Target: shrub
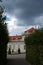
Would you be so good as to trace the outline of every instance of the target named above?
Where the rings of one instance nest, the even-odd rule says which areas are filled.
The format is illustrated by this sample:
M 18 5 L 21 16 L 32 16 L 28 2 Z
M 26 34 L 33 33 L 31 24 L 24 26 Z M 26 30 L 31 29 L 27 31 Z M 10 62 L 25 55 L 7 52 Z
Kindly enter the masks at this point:
M 22 53 L 21 52 L 19 47 L 18 50 L 18 54 Z
M 27 36 L 29 37 L 25 37 L 26 50 L 26 58 L 31 64 L 36 65 L 40 65 L 38 64 L 43 65 L 43 31 L 41 30 L 42 31 L 38 30 L 36 32 L 30 35 Z

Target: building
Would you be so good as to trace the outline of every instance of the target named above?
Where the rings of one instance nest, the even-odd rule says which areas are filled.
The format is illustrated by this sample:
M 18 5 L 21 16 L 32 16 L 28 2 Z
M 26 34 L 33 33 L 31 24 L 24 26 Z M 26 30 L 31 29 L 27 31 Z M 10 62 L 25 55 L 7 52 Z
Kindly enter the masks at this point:
M 18 53 L 18 50 L 19 48 L 21 53 L 25 53 L 26 52 L 24 40 L 24 36 L 17 35 L 15 36 L 9 36 L 9 41 L 7 45 L 7 51 L 8 53 L 10 47 L 11 53 Z
M 36 29 L 32 27 L 33 28 L 27 29 L 29 30 L 24 31 L 24 35 L 19 36 L 21 35 L 11 36 L 9 36 L 9 41 L 7 45 L 7 51 L 8 53 L 10 47 L 11 53 L 18 53 L 18 50 L 19 48 L 21 53 L 25 53 L 26 51 L 26 46 L 24 42 L 25 35 L 26 36 L 29 34 L 31 34 L 35 32 L 36 30 Z
M 24 32 L 24 35 L 26 35 L 34 33 L 36 30 L 36 29 L 32 27 L 32 28 L 29 29 Z

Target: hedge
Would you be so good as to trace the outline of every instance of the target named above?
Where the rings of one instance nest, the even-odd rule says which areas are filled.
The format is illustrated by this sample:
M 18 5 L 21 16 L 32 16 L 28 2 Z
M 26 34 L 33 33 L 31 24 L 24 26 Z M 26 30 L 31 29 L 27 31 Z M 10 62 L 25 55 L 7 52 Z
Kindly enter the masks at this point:
M 34 33 L 27 36 L 29 37 L 25 37 L 26 50 L 26 58 L 31 64 L 32 65 L 43 65 L 43 31 L 41 30 L 42 31 L 38 30 Z

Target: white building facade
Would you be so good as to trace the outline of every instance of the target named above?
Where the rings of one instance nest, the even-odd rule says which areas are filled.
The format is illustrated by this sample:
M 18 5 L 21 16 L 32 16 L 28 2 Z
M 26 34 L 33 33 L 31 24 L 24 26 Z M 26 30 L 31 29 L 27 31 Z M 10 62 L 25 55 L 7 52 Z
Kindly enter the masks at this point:
M 17 38 L 14 40 L 10 40 L 7 45 L 7 51 L 8 53 L 10 47 L 11 53 L 18 53 L 18 49 L 20 49 L 20 53 L 25 53 L 26 51 L 26 47 L 24 41 L 24 37 L 26 36 L 22 36 L 22 38 L 21 39 L 17 39 Z M 16 37 L 17 37 L 17 36 L 16 35 Z
M 19 48 L 21 53 L 25 53 L 26 51 L 26 46 L 24 40 L 25 36 L 28 36 L 29 33 L 29 35 L 35 32 L 36 30 L 36 29 L 32 27 L 32 28 L 25 31 L 23 36 L 17 36 L 19 35 L 13 36 L 12 37 L 11 35 L 10 40 L 7 45 L 7 51 L 8 53 L 10 47 L 11 53 L 15 52 L 13 53 L 18 53 L 18 50 Z

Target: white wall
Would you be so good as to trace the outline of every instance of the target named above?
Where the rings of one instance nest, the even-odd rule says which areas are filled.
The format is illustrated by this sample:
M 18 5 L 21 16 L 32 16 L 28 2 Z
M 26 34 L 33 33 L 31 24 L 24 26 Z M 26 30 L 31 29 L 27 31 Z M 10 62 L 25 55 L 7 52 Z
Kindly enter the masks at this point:
M 26 49 L 24 49 L 25 44 L 24 41 L 15 41 L 17 42 L 14 41 L 10 42 L 7 44 L 7 50 L 8 52 L 10 46 L 11 48 L 11 53 L 13 48 L 14 50 L 14 52 L 18 52 L 18 48 L 20 48 L 21 53 L 26 52 Z

